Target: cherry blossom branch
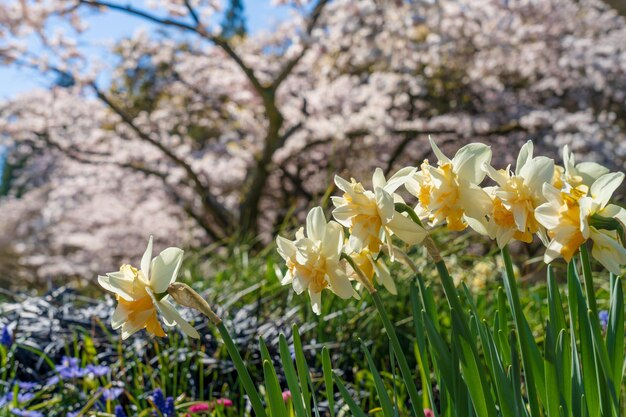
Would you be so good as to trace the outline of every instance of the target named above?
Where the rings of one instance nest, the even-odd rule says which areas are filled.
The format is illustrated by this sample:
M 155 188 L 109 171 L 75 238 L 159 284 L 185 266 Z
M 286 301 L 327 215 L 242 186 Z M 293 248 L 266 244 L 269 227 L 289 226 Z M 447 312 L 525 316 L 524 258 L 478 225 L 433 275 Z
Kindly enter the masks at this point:
M 85 152 L 72 149 L 67 149 L 57 142 L 51 139 L 49 135 L 45 133 L 34 133 L 40 140 L 50 147 L 59 151 L 69 158 L 80 163 L 90 165 L 111 165 L 141 173 L 147 176 L 152 176 L 160 179 L 164 185 L 166 191 L 173 199 L 175 203 L 182 207 L 185 212 L 214 240 L 219 240 L 223 238 L 211 225 L 205 218 L 194 211 L 192 206 L 189 201 L 180 194 L 174 186 L 167 181 L 168 177 L 167 173 L 149 168 L 144 165 L 131 162 L 118 162 L 107 160 L 96 160 L 80 155 Z
M 308 50 L 310 46 L 310 42 L 309 38 L 321 15 L 324 8 L 327 4 L 329 0 L 319 0 L 318 2 L 309 16 L 305 31 L 305 40 L 302 49 L 298 55 L 286 63 L 286 65 L 279 71 L 278 75 L 272 83 L 271 88 L 277 89 L 281 84 L 293 70 Z
M 231 215 L 225 207 L 208 191 L 208 187 L 202 182 L 190 165 L 177 156 L 169 149 L 157 140 L 156 140 L 139 128 L 127 114 L 107 97 L 97 86 L 94 82 L 91 85 L 99 99 L 100 99 L 112 110 L 143 140 L 149 143 L 158 149 L 172 161 L 184 170 L 187 176 L 190 180 L 196 193 L 200 196 L 204 206 L 207 207 L 220 223 L 222 227 L 227 230 L 231 228 L 233 223 Z

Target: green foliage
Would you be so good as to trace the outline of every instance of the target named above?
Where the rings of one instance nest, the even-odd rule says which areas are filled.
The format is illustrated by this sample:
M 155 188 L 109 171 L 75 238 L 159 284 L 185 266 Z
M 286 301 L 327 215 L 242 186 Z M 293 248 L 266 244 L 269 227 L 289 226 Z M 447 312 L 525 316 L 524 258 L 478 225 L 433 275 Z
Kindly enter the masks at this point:
M 246 26 L 246 20 L 244 10 L 244 5 L 242 0 L 230 0 L 227 8 L 224 14 L 224 17 L 221 25 L 222 29 L 222 36 L 228 39 L 237 36 L 243 36 L 247 33 Z

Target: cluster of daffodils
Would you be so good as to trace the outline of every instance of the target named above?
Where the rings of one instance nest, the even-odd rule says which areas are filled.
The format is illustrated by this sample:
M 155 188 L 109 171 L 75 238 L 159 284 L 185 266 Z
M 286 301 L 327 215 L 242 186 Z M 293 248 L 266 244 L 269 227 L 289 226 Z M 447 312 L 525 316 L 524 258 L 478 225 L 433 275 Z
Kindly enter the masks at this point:
M 312 208 L 307 217 L 306 230 L 302 228 L 295 234 L 295 241 L 277 236 L 278 252 L 286 262 L 288 269 L 282 280 L 283 285 L 291 284 L 298 294 L 308 290 L 315 313 L 321 314 L 321 291 L 328 289 L 342 298 L 360 297 L 352 285 L 354 280 L 374 292 L 374 280 L 395 295 L 397 289 L 381 256 L 385 253 L 392 260 L 407 260 L 406 254 L 393 244 L 393 235 L 410 246 L 424 243 L 428 249 L 432 242 L 425 227 L 444 225 L 451 231 L 461 231 L 469 228 L 496 241 L 501 249 L 513 240 L 529 243 L 537 236 L 546 246 L 545 262 L 549 263 L 560 256 L 569 262 L 587 240 L 593 241 L 592 255 L 611 272 L 619 275 L 621 266 L 626 264 L 625 238 L 626 210 L 608 201 L 624 179 L 624 173 L 610 171 L 599 164 L 588 162 L 577 164 L 566 146 L 563 153 L 563 167 L 544 156 L 533 156 L 533 143 L 529 141 L 520 149 L 515 168 L 496 169 L 491 164 L 492 153 L 489 146 L 477 143 L 463 146 L 451 160 L 431 141 L 433 152 L 437 159 L 436 165 L 424 160 L 419 167 L 405 167 L 387 180 L 380 168 L 374 172 L 371 190 L 353 178 L 348 181 L 336 175 L 335 184 L 342 194 L 332 197 L 334 220 L 327 222 L 321 207 Z M 418 200 L 414 207 L 408 206 L 397 191 L 402 187 Z

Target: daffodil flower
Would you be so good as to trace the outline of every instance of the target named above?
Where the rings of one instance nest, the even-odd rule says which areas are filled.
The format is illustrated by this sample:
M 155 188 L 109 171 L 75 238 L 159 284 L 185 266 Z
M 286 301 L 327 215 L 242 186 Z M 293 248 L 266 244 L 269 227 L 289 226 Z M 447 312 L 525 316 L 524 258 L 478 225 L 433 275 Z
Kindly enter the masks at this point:
M 113 329 L 122 328 L 122 339 L 126 339 L 131 335 L 144 328 L 150 333 L 160 337 L 166 336 L 164 331 L 158 319 L 157 312 L 162 315 L 167 326 L 179 325 L 185 334 L 194 338 L 199 338 L 199 334 L 189 323 L 184 320 L 175 308 L 167 294 L 168 286 L 176 280 L 184 252 L 180 248 L 171 247 L 166 249 L 152 260 L 153 237 L 150 237 L 147 248 L 142 258 L 139 270 L 129 265 L 123 265 L 118 272 L 108 273 L 104 276 L 99 276 L 98 281 L 101 286 L 116 295 L 118 303 L 111 320 Z
M 378 284 L 383 285 L 392 295 L 397 295 L 397 289 L 394 281 L 385 263 L 380 259 L 366 249 L 358 253 L 354 252 L 347 252 L 347 255 L 353 259 L 356 265 L 370 282 L 373 282 L 375 277 Z M 348 272 L 352 279 L 359 281 L 358 272 L 353 270 L 349 265 Z
M 491 161 L 491 150 L 487 145 L 476 143 L 469 144 L 459 149 L 452 160 L 444 155 L 432 139 L 429 139 L 434 153 L 438 160 L 437 166 L 432 166 L 426 159 L 421 165 L 421 169 L 412 176 L 405 184 L 407 190 L 419 199 L 416 212 L 421 218 L 425 218 L 434 226 L 446 223 L 449 230 L 456 231 L 464 230 L 468 225 L 468 217 L 482 221 L 488 208 L 492 204 L 489 196 L 478 186 L 484 179 L 485 173 L 482 169 L 482 165 Z
M 558 189 L 576 189 L 582 185 L 589 187 L 601 176 L 609 173 L 609 169 L 595 162 L 583 162 L 576 165 L 574 154 L 571 152 L 566 144 L 563 150 L 563 155 L 564 167 L 555 166 L 555 173 L 551 184 Z
M 366 249 L 371 253 L 378 254 L 385 240 L 391 246 L 391 236 L 395 234 L 402 240 L 409 244 L 419 244 L 426 237 L 427 231 L 402 214 L 395 211 L 395 202 L 400 202 L 401 198 L 394 192 L 414 174 L 415 168 L 408 167 L 399 171 L 387 181 L 381 169 L 376 169 L 372 179 L 373 191 L 365 189 L 362 184 L 353 179 L 349 182 L 339 176 L 335 176 L 335 185 L 344 192 L 343 196 L 333 196 L 332 200 L 335 207 L 332 214 L 336 221 L 350 230 L 349 246 L 354 252 L 358 253 Z
M 341 262 L 341 256 L 343 249 L 344 235 L 342 227 L 334 221 L 327 222 L 321 207 L 315 207 L 308 213 L 306 221 L 306 232 L 301 228 L 296 234 L 296 238 L 293 242 L 281 236 L 277 237 L 278 254 L 286 261 L 288 270 L 281 281 L 283 285 L 291 284 L 298 295 L 308 289 L 314 313 L 321 314 L 321 294 L 324 289 L 328 289 L 343 299 L 354 297 L 358 298 L 358 294 L 353 288 Z
M 542 240 L 547 243 L 544 229 L 535 218 L 535 209 L 546 200 L 543 195 L 543 184 L 551 182 L 554 172 L 554 160 L 541 156 L 533 158 L 533 143 L 529 140 L 520 150 L 517 160 L 515 172 L 511 172 L 509 167 L 503 170 L 496 170 L 488 164 L 484 164 L 483 168 L 489 177 L 496 182 L 498 186 L 485 188 L 492 200 L 492 206 L 488 218 L 487 231 L 491 238 L 495 237 L 500 248 L 504 247 L 512 238 L 528 243 L 532 242 L 533 234 L 538 234 Z
M 538 221 L 546 228 L 551 239 L 543 259 L 548 263 L 561 256 L 569 262 L 582 244 L 590 238 L 593 242 L 592 256 L 610 271 L 616 274 L 620 274 L 620 265 L 626 265 L 626 248 L 624 248 L 623 231 L 626 227 L 626 210 L 609 202 L 612 195 L 622 182 L 624 178 L 624 173 L 611 173 L 600 176 L 587 191 L 585 187 L 570 191 L 560 190 L 549 184 L 543 185 L 543 192 L 547 202 L 536 208 L 535 215 Z M 606 225 L 612 222 L 616 227 L 608 229 Z

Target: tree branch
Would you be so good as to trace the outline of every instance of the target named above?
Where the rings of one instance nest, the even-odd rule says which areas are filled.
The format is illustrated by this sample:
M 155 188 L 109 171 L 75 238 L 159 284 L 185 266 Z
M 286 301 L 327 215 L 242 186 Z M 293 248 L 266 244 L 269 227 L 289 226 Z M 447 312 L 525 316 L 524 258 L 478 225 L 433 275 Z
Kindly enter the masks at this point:
M 209 192 L 207 187 L 189 165 L 161 143 L 150 136 L 137 127 L 131 118 L 105 95 L 93 82 L 92 87 L 100 99 L 124 121 L 140 138 L 158 149 L 173 162 L 184 170 L 187 176 L 192 183 L 193 188 L 200 197 L 205 207 L 207 207 L 226 230 L 230 229 L 233 225 L 232 218 L 228 210 Z
M 310 41 L 306 39 L 302 48 L 302 51 L 295 57 L 286 63 L 272 83 L 271 88 L 273 89 L 277 89 L 292 71 L 308 50 L 310 46 Z M 307 38 L 310 36 L 320 17 L 324 8 L 327 4 L 329 0 L 319 0 L 310 15 L 308 21 L 305 32 Z
M 195 212 L 190 204 L 176 189 L 176 188 L 167 182 L 168 174 L 164 172 L 158 171 L 136 163 L 128 162 L 124 163 L 118 162 L 95 160 L 80 155 L 80 151 L 66 149 L 57 142 L 52 140 L 48 134 L 39 133 L 35 133 L 45 144 L 59 151 L 69 158 L 77 162 L 90 165 L 113 165 L 123 169 L 126 169 L 141 173 L 147 176 L 153 176 L 158 178 L 163 182 L 166 192 L 173 198 L 175 203 L 182 207 L 185 212 L 196 221 L 196 222 L 212 239 L 217 240 L 221 238 L 217 232 L 212 228 L 211 224 Z

